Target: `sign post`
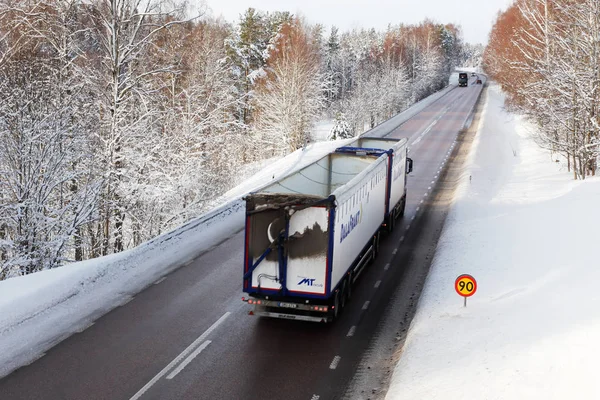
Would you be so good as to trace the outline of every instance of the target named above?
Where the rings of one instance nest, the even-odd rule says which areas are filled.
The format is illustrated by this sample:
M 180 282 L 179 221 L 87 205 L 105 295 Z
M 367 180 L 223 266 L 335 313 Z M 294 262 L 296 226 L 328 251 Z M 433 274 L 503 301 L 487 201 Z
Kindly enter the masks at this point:
M 470 275 L 466 274 L 462 274 L 456 278 L 455 283 L 455 290 L 459 295 L 464 297 L 464 308 L 467 304 L 467 297 L 471 296 L 476 292 L 477 288 L 477 283 L 474 277 Z

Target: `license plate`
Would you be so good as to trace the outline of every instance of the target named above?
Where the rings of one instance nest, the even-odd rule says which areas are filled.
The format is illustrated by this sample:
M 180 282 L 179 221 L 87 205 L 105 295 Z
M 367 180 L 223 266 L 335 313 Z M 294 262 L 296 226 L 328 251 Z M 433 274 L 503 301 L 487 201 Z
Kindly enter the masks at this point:
M 288 303 L 280 302 L 279 305 L 280 307 L 289 308 L 297 308 L 297 304 L 292 303 Z

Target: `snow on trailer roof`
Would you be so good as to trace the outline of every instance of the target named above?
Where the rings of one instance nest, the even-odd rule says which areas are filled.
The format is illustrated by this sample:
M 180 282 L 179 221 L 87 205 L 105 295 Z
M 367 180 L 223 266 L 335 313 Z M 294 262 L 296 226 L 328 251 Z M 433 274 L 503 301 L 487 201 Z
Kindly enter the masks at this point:
M 367 169 L 378 159 L 378 156 L 359 156 L 355 154 L 343 153 L 331 153 L 324 157 L 296 172 L 262 189 L 259 193 L 286 193 L 315 196 L 326 198 L 339 188 L 350 182 L 355 177 Z
M 398 139 L 398 138 L 367 137 L 366 137 L 358 137 L 355 141 L 349 143 L 346 147 L 372 148 L 385 150 L 390 149 L 397 151 L 406 144 L 408 140 L 405 138 Z
M 356 154 L 351 152 L 334 152 L 327 155 L 292 174 L 269 185 L 254 193 L 253 196 L 269 193 L 309 196 L 316 198 L 326 198 L 335 193 L 339 195 L 345 191 L 344 186 L 348 184 L 359 175 L 367 174 L 383 153 L 371 154 L 375 150 L 380 150 L 384 152 L 390 149 L 396 151 L 405 146 L 407 139 L 368 137 L 360 137 L 339 149 L 349 150 L 358 148 L 365 149 L 365 154 Z

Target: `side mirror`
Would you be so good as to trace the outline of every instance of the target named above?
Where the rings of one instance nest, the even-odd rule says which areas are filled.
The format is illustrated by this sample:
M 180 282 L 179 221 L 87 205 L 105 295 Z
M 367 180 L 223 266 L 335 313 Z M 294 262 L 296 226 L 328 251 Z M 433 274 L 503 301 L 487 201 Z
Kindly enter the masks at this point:
M 413 169 L 413 160 L 411 158 L 407 158 L 406 163 L 407 161 L 407 168 L 406 166 L 407 172 L 407 174 L 411 173 Z

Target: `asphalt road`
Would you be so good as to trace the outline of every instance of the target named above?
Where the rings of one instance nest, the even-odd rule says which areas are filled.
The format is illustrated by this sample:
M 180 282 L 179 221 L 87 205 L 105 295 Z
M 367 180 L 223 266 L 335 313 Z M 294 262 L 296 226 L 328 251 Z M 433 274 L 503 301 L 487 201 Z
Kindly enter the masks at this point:
M 392 131 L 388 136 L 409 138 L 410 157 L 414 159 L 414 172 L 409 176 L 406 212 L 394 231 L 383 238 L 379 257 L 361 277 L 341 318 L 333 324 L 319 324 L 259 318 L 247 315 L 250 307 L 242 302 L 241 277 L 243 254 L 243 233 L 239 232 L 223 243 L 139 294 L 130 302 L 108 313 L 83 332 L 72 336 L 51 349 L 44 357 L 0 380 L 0 399 L 161 399 L 256 399 L 317 400 L 342 398 L 363 357 L 378 329 L 390 298 L 409 280 L 425 279 L 426 274 L 405 274 L 420 250 L 435 247 L 436 236 L 423 234 L 432 230 L 438 231 L 443 220 L 427 218 L 428 197 L 432 195 L 460 131 L 481 90 L 481 84 L 451 90 L 425 110 Z

